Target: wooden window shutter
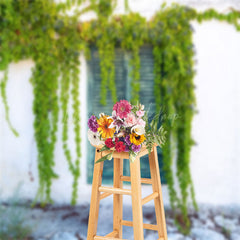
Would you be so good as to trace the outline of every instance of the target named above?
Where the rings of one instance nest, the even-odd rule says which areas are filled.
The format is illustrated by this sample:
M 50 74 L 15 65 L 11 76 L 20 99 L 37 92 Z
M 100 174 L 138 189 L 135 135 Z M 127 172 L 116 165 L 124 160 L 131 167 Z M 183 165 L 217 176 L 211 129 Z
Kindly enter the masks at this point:
M 100 61 L 97 49 L 92 47 L 91 52 L 91 57 L 88 62 L 88 108 L 88 118 L 93 114 L 98 114 L 102 112 L 111 115 L 112 111 L 113 102 L 112 102 L 110 93 L 108 93 L 106 106 L 102 106 L 100 103 L 100 86 L 101 82 L 100 75 Z M 141 66 L 140 73 L 141 77 L 140 78 L 141 89 L 140 94 L 140 101 L 147 109 L 150 105 L 150 113 L 154 114 L 155 108 L 155 103 L 153 89 L 154 84 L 153 65 L 153 61 L 152 48 L 146 46 L 140 49 Z M 131 100 L 131 85 L 128 73 L 130 72 L 129 61 L 130 55 L 122 50 L 117 48 L 115 51 L 115 78 L 118 96 L 118 100 L 123 99 Z M 94 160 L 94 148 L 88 142 L 87 170 L 87 182 L 91 184 L 92 179 Z M 113 161 L 105 161 L 103 173 L 103 183 L 107 184 L 111 184 L 113 180 Z M 142 177 L 150 177 L 150 172 L 148 164 L 148 161 L 143 159 L 141 162 L 141 169 Z M 124 160 L 124 175 L 129 175 L 129 164 L 128 160 Z M 162 165 L 162 157 L 161 150 L 158 148 L 158 154 L 160 169 Z M 164 175 L 161 170 L 161 181 L 165 183 Z

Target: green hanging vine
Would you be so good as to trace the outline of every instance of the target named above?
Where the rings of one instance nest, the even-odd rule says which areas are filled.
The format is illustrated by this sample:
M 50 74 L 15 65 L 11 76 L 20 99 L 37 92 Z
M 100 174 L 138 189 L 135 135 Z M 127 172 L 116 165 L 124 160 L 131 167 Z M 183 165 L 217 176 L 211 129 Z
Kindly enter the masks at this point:
M 58 117 L 58 101 L 56 93 L 58 88 L 58 81 L 57 67 L 50 71 L 46 71 L 43 66 L 45 63 L 52 65 L 52 61 L 48 62 L 44 61 L 44 63 L 36 63 L 36 67 L 33 71 L 32 79 L 32 83 L 34 90 L 34 94 L 35 96 L 33 104 L 33 111 L 35 115 L 34 125 L 35 131 L 35 138 L 37 143 L 38 153 L 39 186 L 39 190 L 37 195 L 41 202 L 51 202 L 50 194 L 51 188 L 52 179 L 57 177 L 53 170 L 54 164 L 54 149 L 56 141 L 56 137 Z
M 131 102 L 136 105 L 139 101 L 140 83 L 140 62 L 139 49 L 144 43 L 147 38 L 147 29 L 146 20 L 138 14 L 130 13 L 129 15 L 125 15 L 115 19 L 114 25 L 119 24 L 118 29 L 120 30 L 120 34 L 117 41 L 121 42 L 121 48 L 125 50 L 130 51 L 131 57 L 129 63 L 131 69 L 130 73 L 131 85 Z
M 13 12 L 11 3 L 9 1 L 4 9 L 2 6 L 0 9 L 0 28 L 1 26 L 0 34 L 1 32 L 0 39 L 0 71 L 4 71 L 4 75 L 2 79 L 0 81 L 0 95 L 1 95 L 5 110 L 5 118 L 9 126 L 9 127 L 14 134 L 16 136 L 20 135 L 18 133 L 12 125 L 9 115 L 9 107 L 7 101 L 6 88 L 8 77 L 8 66 L 12 60 L 12 55 L 9 50 L 10 50 L 8 44 L 7 45 L 7 40 L 12 37 L 13 34 L 10 32 L 8 28 L 10 21 L 6 21 L 4 17 L 5 16 L 9 18 Z
M 62 113 L 62 140 L 64 153 L 68 163 L 69 169 L 73 176 L 73 182 L 72 187 L 73 187 L 71 204 L 76 204 L 77 199 L 78 185 L 78 180 L 80 176 L 81 141 L 80 130 L 80 102 L 79 98 L 80 84 L 80 53 L 83 49 L 83 43 L 75 40 L 79 37 L 78 28 L 78 24 L 75 17 L 68 19 L 67 17 L 64 21 L 59 23 L 61 27 L 61 37 L 59 37 L 58 44 L 57 48 L 62 50 L 59 53 L 59 57 L 61 60 L 60 68 L 62 74 L 60 78 L 60 98 Z M 68 141 L 68 137 L 70 118 L 73 122 L 75 137 L 75 156 L 73 157 L 70 151 Z M 72 118 L 67 114 L 69 113 L 70 97 L 72 101 L 72 110 L 73 108 Z M 73 161 L 74 157 L 76 159 Z
M 177 6 L 160 11 L 150 23 L 154 33 L 152 36 L 154 47 L 153 51 L 155 67 L 154 66 L 155 76 L 155 94 L 157 103 L 164 106 L 167 115 L 180 116 L 172 125 L 171 119 L 166 119 L 163 124 L 168 133 L 167 136 L 168 140 L 163 148 L 163 154 L 164 168 L 167 180 L 170 195 L 171 205 L 173 209 L 180 208 L 185 225 L 184 227 L 187 233 L 190 225 L 187 209 L 188 192 L 192 185 L 189 163 L 190 161 L 190 150 L 193 142 L 191 138 L 191 122 L 194 112 L 194 102 L 195 104 L 193 79 L 194 75 L 193 68 L 193 57 L 192 32 L 189 20 L 195 12 L 190 9 Z M 174 177 L 171 169 L 174 157 L 173 153 L 175 148 L 177 149 L 176 159 L 177 173 L 177 177 L 181 193 L 181 197 L 178 196 L 174 187 Z M 192 199 L 196 207 L 194 191 L 192 191 Z M 172 137 L 175 141 L 170 141 Z
M 35 66 L 32 71 L 31 81 L 33 88 L 34 99 L 33 104 L 33 111 L 35 116 L 34 125 L 35 135 L 38 151 L 38 159 L 39 187 L 36 199 L 44 203 L 51 202 L 51 187 L 53 180 L 58 177 L 54 170 L 54 152 L 57 139 L 58 124 L 60 109 L 63 116 L 66 117 L 70 107 L 68 104 L 69 94 L 72 98 L 73 106 L 73 122 L 75 135 L 76 151 L 76 160 L 73 162 L 68 146 L 68 129 L 67 118 L 62 121 L 63 130 L 62 131 L 63 146 L 66 157 L 69 164 L 69 168 L 73 176 L 73 181 L 72 204 L 76 203 L 78 180 L 80 173 L 79 167 L 81 154 L 80 143 L 81 142 L 80 133 L 79 70 L 79 54 L 82 49 L 83 44 L 79 39 L 79 34 L 77 30 L 77 17 L 73 16 L 62 15 L 62 10 L 66 9 L 67 5 L 62 4 L 58 5 L 52 1 L 25 1 L 2 1 L 0 5 L 1 18 L 0 43 L 0 52 L 1 60 L 0 65 L 2 70 L 6 69 L 8 65 L 11 61 L 16 61 L 30 57 L 34 60 Z M 7 74 L 1 83 L 1 94 L 4 100 L 6 111 L 6 118 L 9 119 L 6 98 L 6 88 Z M 59 96 L 59 88 L 63 89 Z
M 106 105 L 107 90 L 109 89 L 111 93 L 113 103 L 117 101 L 117 96 L 115 82 L 115 68 L 114 64 L 115 56 L 115 49 L 113 41 L 111 41 L 111 35 L 107 29 L 101 33 L 97 36 L 97 40 L 96 43 L 99 53 L 100 62 L 101 76 L 102 81 L 101 82 L 101 98 L 100 100 L 101 104 Z M 100 29 L 104 29 L 104 24 L 107 24 L 103 20 L 100 24 Z
M 9 127 L 15 136 L 19 136 L 18 132 L 16 130 L 12 125 L 11 120 L 10 122 L 9 111 L 9 107 L 7 102 L 6 89 L 7 82 L 8 78 L 8 72 L 7 68 L 4 72 L 4 75 L 0 82 L 0 90 L 2 98 L 3 104 L 4 104 L 5 112 L 6 117 L 5 117 Z
M 113 102 L 117 102 L 117 94 L 115 80 L 115 48 L 120 47 L 130 53 L 130 62 L 131 94 L 133 103 L 139 102 L 140 82 L 140 63 L 139 49 L 145 44 L 152 45 L 154 60 L 154 90 L 157 112 L 162 104 L 168 117 L 164 118 L 163 125 L 167 132 L 167 142 L 163 150 L 164 169 L 169 191 L 171 205 L 174 210 L 180 210 L 181 216 L 176 212 L 176 220 L 182 223 L 180 227 L 184 233 L 188 233 L 190 224 L 188 217 L 187 201 L 191 197 L 193 205 L 197 208 L 190 169 L 190 151 L 194 141 L 191 137 L 191 122 L 195 112 L 194 77 L 193 63 L 194 49 L 192 41 L 192 32 L 191 21 L 195 20 L 199 22 L 215 19 L 234 25 L 239 32 L 240 28 L 240 13 L 233 9 L 226 14 L 219 13 L 211 9 L 199 14 L 193 9 L 184 6 L 174 5 L 170 7 L 163 6 L 150 21 L 146 21 L 144 17 L 130 11 L 126 0 L 124 5 L 129 14 L 114 16 L 113 11 L 117 4 L 117 0 L 70 0 L 58 4 L 51 0 L 47 1 L 43 0 L 2 0 L 0 4 L 0 70 L 5 72 L 0 82 L 0 90 L 5 110 L 5 116 L 10 128 L 14 134 L 18 135 L 10 121 L 6 90 L 8 66 L 12 62 L 30 58 L 35 62 L 32 72 L 31 82 L 33 87 L 34 98 L 33 102 L 34 122 L 34 129 L 38 152 L 39 189 L 36 199 L 44 203 L 51 202 L 51 184 L 58 176 L 54 169 L 54 152 L 57 139 L 58 123 L 61 117 L 62 137 L 62 145 L 69 169 L 73 177 L 72 204 L 76 203 L 77 199 L 78 181 L 80 174 L 81 143 L 80 130 L 80 110 L 79 91 L 80 87 L 79 70 L 80 64 L 79 55 L 82 50 L 87 56 L 92 46 L 96 46 L 99 52 L 101 75 L 101 103 L 105 105 L 109 91 Z M 95 11 L 98 19 L 87 22 L 79 22 L 78 17 L 89 11 Z M 70 151 L 69 142 L 69 126 L 72 122 L 75 138 L 75 153 Z M 90 3 L 86 7 L 77 9 L 72 16 L 67 16 L 67 11 L 73 6 L 78 6 L 86 2 Z M 172 166 L 176 157 L 176 179 L 179 186 L 180 192 L 176 191 Z M 177 116 L 177 120 L 173 121 L 169 116 Z M 68 116 L 70 108 L 72 108 L 72 116 Z

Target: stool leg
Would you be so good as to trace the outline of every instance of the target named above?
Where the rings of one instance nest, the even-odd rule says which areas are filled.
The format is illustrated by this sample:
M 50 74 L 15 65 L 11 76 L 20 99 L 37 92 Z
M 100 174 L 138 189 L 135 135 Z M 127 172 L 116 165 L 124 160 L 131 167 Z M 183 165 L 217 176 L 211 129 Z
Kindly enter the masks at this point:
M 88 225 L 88 229 L 87 240 L 93 240 L 97 232 L 98 216 L 99 210 L 100 194 L 99 190 L 98 190 L 102 183 L 103 161 L 94 165 L 94 169 L 92 185 L 92 191 L 90 209 Z M 96 151 L 95 152 L 95 162 L 99 159 L 100 159 L 102 154 Z
M 132 204 L 133 220 L 134 240 L 144 240 L 143 227 L 143 223 L 142 206 L 141 202 L 142 200 L 141 187 L 141 183 L 140 164 L 140 159 L 138 156 L 133 163 L 131 161 L 130 164 L 131 184 L 132 198 Z
M 116 237 L 121 238 L 122 238 L 122 227 L 121 223 L 122 217 L 122 204 L 123 198 L 122 194 L 114 194 L 113 197 L 113 230 L 118 232 L 116 233 L 118 233 Z M 116 188 L 122 188 L 123 184 L 123 183 L 120 179 L 123 173 L 123 159 L 115 158 L 114 159 L 114 180 L 113 187 Z
M 157 149 L 158 148 L 154 147 L 153 150 L 149 156 L 149 161 L 151 176 L 152 180 L 152 184 L 153 192 L 158 192 L 159 194 L 159 196 L 158 197 L 154 199 L 155 209 L 157 223 L 158 229 L 159 238 L 164 238 L 162 239 L 167 240 L 167 234 L 164 209 L 162 194 L 160 178 L 159 166 L 158 162 Z

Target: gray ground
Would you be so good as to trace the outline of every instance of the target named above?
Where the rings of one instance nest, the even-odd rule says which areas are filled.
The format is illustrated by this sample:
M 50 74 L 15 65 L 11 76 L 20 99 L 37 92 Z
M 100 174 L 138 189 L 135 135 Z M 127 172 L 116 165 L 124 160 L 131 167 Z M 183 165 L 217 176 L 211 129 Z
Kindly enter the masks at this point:
M 21 205 L 17 205 L 16 209 L 20 210 L 24 215 L 25 220 L 24 224 L 30 226 L 34 230 L 28 239 L 37 240 L 86 240 L 89 208 L 89 204 L 84 204 L 74 207 L 66 205 L 54 205 L 43 208 L 37 206 L 33 208 L 29 208 L 29 204 L 25 204 Z M 166 208 L 166 215 L 168 238 L 170 240 L 222 240 L 226 239 L 231 240 L 240 240 L 240 206 L 231 206 L 217 207 L 203 205 L 205 206 L 200 206 L 199 212 L 190 211 L 190 216 L 192 224 L 191 232 L 189 236 L 184 236 L 179 233 L 173 222 L 172 213 L 170 209 Z M 112 231 L 112 205 L 106 204 L 100 206 L 98 230 L 98 235 L 103 236 Z M 154 208 L 151 206 L 145 206 L 143 209 L 144 222 L 155 224 L 155 219 Z M 123 239 L 133 239 L 133 231 L 131 227 L 123 227 Z M 159 239 L 155 231 L 145 230 L 145 240 L 152 240 Z M 124 206 L 123 211 L 123 218 L 127 220 L 131 220 L 131 206 Z M 6 210 L 11 207 L 6 203 L 1 206 Z M 5 217 L 0 213 L 0 218 L 6 218 L 8 214 L 5 213 Z M 6 220 L 0 219 L 0 223 Z

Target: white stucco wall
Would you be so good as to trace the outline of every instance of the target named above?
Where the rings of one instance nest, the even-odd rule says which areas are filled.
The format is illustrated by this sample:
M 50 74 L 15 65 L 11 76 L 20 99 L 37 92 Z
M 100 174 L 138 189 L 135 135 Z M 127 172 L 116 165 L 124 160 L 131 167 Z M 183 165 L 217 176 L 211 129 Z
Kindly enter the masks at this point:
M 196 49 L 196 66 L 197 74 L 195 78 L 198 113 L 195 117 L 193 123 L 193 136 L 198 144 L 192 151 L 191 168 L 195 185 L 197 200 L 202 203 L 225 204 L 240 203 L 240 163 L 239 159 L 240 153 L 240 100 L 240 69 L 239 65 L 240 59 L 240 33 L 236 32 L 234 28 L 228 24 L 211 21 L 200 25 L 194 22 L 194 42 Z M 6 198 L 12 194 L 18 183 L 23 182 L 21 197 L 26 198 L 34 198 L 37 190 L 37 167 L 36 156 L 37 152 L 34 140 L 32 105 L 33 98 L 31 85 L 29 81 L 31 74 L 31 68 L 35 65 L 30 59 L 16 63 L 11 63 L 9 71 L 9 79 L 7 87 L 7 94 L 10 107 L 10 116 L 13 124 L 21 135 L 17 139 L 10 131 L 4 118 L 3 105 L 0 101 L 0 197 Z M 81 170 L 82 174 L 79 189 L 79 201 L 89 201 L 90 197 L 91 186 L 86 184 L 86 137 L 86 94 L 87 78 L 86 61 L 81 55 L 81 98 L 82 138 L 83 157 L 81 163 Z M 52 198 L 58 202 L 68 202 L 70 198 L 72 180 L 59 140 L 56 147 L 56 171 L 61 178 L 54 182 L 52 188 Z M 177 3 L 187 4 L 201 10 L 211 7 L 214 7 L 220 11 L 226 12 L 229 6 L 240 9 L 240 1 L 211 0 L 213 1 L 182 0 Z M 163 1 L 155 0 L 148 1 L 140 0 L 129 0 L 130 7 L 149 19 L 159 7 Z M 123 1 L 119 1 L 116 13 L 123 13 Z M 29 165 L 35 180 L 31 182 L 28 175 Z M 164 187 L 164 201 L 168 202 L 166 187 Z M 87 14 L 82 19 L 89 19 L 95 15 Z M 144 188 L 144 193 L 149 192 L 150 188 Z
M 201 25 L 194 24 L 195 29 L 194 40 L 197 52 L 196 58 L 198 62 L 196 66 L 197 74 L 195 81 L 197 87 L 196 92 L 199 114 L 195 116 L 193 124 L 193 135 L 199 145 L 193 148 L 192 155 L 192 172 L 199 201 L 224 203 L 227 202 L 240 202 L 240 191 L 239 181 L 240 167 L 239 163 L 240 135 L 239 127 L 240 107 L 240 86 L 239 82 L 240 78 L 240 70 L 239 66 L 240 58 L 240 48 L 239 44 L 240 38 L 240 34 L 235 31 L 234 27 L 226 24 L 219 24 L 215 20 Z

